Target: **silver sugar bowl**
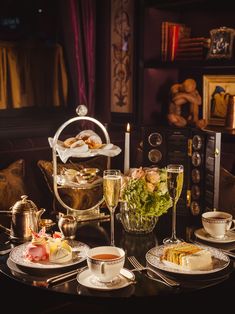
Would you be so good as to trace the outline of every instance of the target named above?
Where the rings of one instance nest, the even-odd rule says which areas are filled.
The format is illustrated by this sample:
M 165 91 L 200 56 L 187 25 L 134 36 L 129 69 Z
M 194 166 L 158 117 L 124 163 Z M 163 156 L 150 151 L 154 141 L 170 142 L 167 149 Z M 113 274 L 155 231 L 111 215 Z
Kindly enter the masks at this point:
M 77 227 L 77 222 L 76 217 L 75 217 L 71 215 L 61 215 L 58 222 L 58 226 L 60 231 L 63 235 L 65 239 L 74 239 L 76 235 Z

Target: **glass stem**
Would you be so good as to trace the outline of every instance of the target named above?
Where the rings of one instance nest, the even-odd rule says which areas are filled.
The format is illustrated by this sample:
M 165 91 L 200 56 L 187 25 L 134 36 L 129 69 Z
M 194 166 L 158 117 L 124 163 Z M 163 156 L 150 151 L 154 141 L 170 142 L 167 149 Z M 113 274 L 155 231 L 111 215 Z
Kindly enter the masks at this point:
M 176 204 L 177 202 L 174 198 L 173 202 L 172 215 L 172 234 L 171 238 L 174 240 L 177 240 L 176 233 Z
M 111 209 L 110 212 L 110 221 L 111 235 L 110 244 L 111 246 L 115 246 L 114 237 L 114 210 Z

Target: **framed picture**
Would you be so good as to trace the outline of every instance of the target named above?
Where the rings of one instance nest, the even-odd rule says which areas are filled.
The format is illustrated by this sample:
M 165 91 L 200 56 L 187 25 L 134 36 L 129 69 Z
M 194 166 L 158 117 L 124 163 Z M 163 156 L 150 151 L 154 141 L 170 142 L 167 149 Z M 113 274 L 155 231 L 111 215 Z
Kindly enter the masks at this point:
M 207 57 L 207 59 L 220 59 L 222 58 L 229 59 L 233 56 L 233 51 L 234 29 L 230 28 L 222 27 L 220 28 L 211 30 L 210 33 L 210 48 Z
M 227 111 L 227 107 L 229 100 L 229 95 L 235 95 L 235 75 L 204 75 L 203 78 L 203 117 L 207 122 L 208 125 L 212 125 L 225 126 L 225 120 Z

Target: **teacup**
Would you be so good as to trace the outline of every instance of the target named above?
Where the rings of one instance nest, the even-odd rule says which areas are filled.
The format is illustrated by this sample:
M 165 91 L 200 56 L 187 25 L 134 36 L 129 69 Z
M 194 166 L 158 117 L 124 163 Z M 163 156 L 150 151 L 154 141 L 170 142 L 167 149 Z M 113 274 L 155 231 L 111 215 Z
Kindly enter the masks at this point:
M 87 253 L 87 264 L 90 271 L 99 281 L 104 282 L 109 282 L 113 280 L 120 272 L 124 265 L 125 259 L 125 252 L 123 249 L 113 246 L 100 246 L 93 248 L 89 249 Z
M 221 239 L 225 237 L 226 233 L 230 230 L 234 230 L 235 228 L 235 227 L 231 228 L 233 222 L 235 226 L 235 221 L 230 213 L 225 212 L 221 211 L 210 211 L 202 214 L 202 224 L 205 230 L 208 234 L 214 238 Z

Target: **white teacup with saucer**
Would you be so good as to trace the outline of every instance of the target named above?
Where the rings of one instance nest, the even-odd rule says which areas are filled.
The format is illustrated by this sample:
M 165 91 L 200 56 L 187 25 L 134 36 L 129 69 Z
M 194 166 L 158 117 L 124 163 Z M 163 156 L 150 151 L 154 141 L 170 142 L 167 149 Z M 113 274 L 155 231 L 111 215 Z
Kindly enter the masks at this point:
M 206 232 L 212 237 L 219 240 L 225 238 L 227 233 L 235 229 L 235 221 L 230 213 L 225 212 L 221 211 L 209 211 L 202 214 L 202 224 Z M 234 226 L 231 228 L 233 222 Z
M 100 247 L 91 248 L 87 253 L 87 264 L 90 271 L 98 281 L 103 282 L 112 282 L 116 276 L 120 274 L 120 270 L 123 268 L 125 260 L 125 252 L 123 249 L 113 246 L 98 246 Z

